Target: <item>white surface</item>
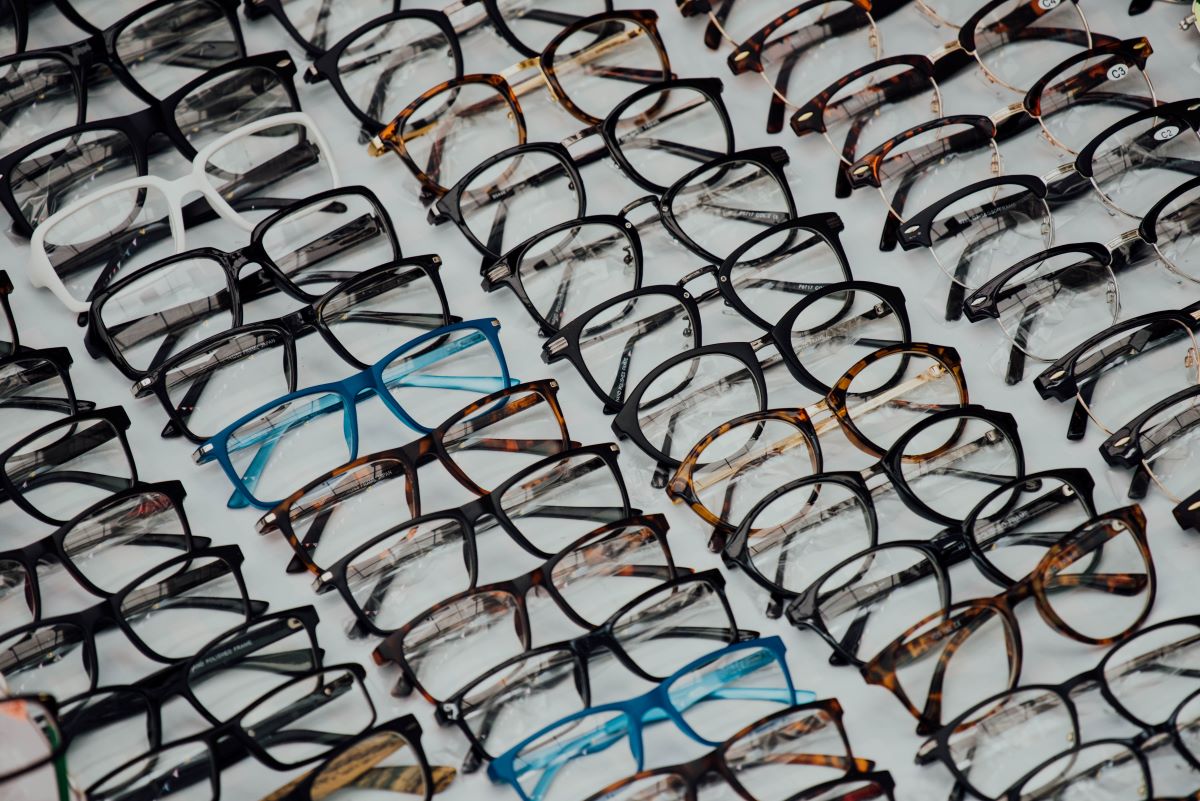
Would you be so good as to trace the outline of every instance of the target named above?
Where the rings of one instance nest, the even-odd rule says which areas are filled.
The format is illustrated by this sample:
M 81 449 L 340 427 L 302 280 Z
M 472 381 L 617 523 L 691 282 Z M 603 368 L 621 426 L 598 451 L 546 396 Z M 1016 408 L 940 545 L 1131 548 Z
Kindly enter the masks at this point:
M 723 54 L 709 52 L 702 44 L 703 21 L 682 21 L 670 0 L 620 1 L 617 6 L 656 8 L 676 73 L 682 76 L 720 75 L 726 82 L 725 98 L 737 126 L 738 146 L 781 145 L 792 155 L 788 173 L 802 212 L 836 210 L 848 224 L 843 236 L 855 277 L 898 284 L 906 291 L 917 340 L 955 345 L 963 354 L 972 400 L 1017 414 L 1030 470 L 1083 464 L 1097 477 L 1097 507 L 1123 506 L 1127 475 L 1106 469 L 1096 450 L 1101 438 L 1095 429 L 1079 444 L 1064 439 L 1070 406 L 1040 401 L 1030 384 L 1006 388 L 995 364 L 1008 348 L 997 325 L 946 324 L 936 312 L 946 289 L 933 260 L 923 252 L 882 254 L 875 249 L 884 206 L 870 189 L 844 202 L 832 198 L 834 160 L 824 141 L 763 133 L 769 92 L 757 76 L 730 77 Z M 389 698 L 390 676 L 369 663 L 370 643 L 347 641 L 341 634 L 348 614 L 335 594 L 315 598 L 306 575 L 288 576 L 282 571 L 291 553 L 282 539 L 254 534 L 255 510 L 226 510 L 229 486 L 217 465 L 193 466 L 188 444 L 158 438 L 165 417 L 155 401 L 131 402 L 128 383 L 109 364 L 88 358 L 74 319 L 49 292 L 33 289 L 23 275 L 29 248 L 4 243 L 0 263 L 15 279 L 14 307 L 24 342 L 33 346 L 68 345 L 77 359 L 72 373 L 78 394 L 101 405 L 124 404 L 133 419 L 132 441 L 142 479 L 182 478 L 189 491 L 186 506 L 195 531 L 220 543 L 239 543 L 246 554 L 245 574 L 253 597 L 269 600 L 273 609 L 314 602 L 324 620 L 318 632 L 330 663 L 349 660 L 366 663 L 381 718 L 414 711 L 423 723 L 427 749 L 434 761 L 456 765 L 465 748 L 454 730 L 439 731 L 425 702 Z M 296 75 L 304 109 L 316 119 L 333 146 L 344 183 L 365 183 L 377 192 L 390 209 L 406 254 L 439 253 L 453 312 L 465 318 L 496 315 L 503 321 L 502 341 L 514 375 L 527 380 L 551 374 L 563 384 L 560 394 L 573 438 L 587 443 L 612 439 L 608 422 L 579 378 L 564 364 L 550 371 L 538 358 L 541 339 L 513 296 L 501 293 L 485 296 L 478 288 L 478 258 L 453 227 L 429 228 L 415 198 L 416 184 L 395 158 L 370 159 L 358 141 L 356 126 L 328 85 L 308 86 Z M 784 635 L 797 686 L 841 699 L 854 752 L 894 772 L 900 800 L 944 798 L 950 782 L 940 767 L 917 770 L 911 758 L 922 739 L 913 734 L 913 721 L 888 692 L 866 686 L 854 669 L 829 667 L 827 647 L 814 636 L 765 619 L 761 594 L 741 576 L 730 575 L 728 590 L 741 626 Z M 1143 17 L 1128 19 L 1125 0 L 1084 0 L 1093 30 L 1119 36 L 1148 35 L 1155 49 L 1148 69 L 1162 98 L 1179 99 L 1200 88 L 1196 35 L 1177 30 L 1184 7 L 1159 2 Z M 1178 530 L 1165 499 L 1153 492 L 1145 504 L 1160 584 L 1152 621 L 1197 611 L 1194 589 L 1199 538 Z M 688 509 L 671 507 L 662 494 L 649 488 L 646 459 L 628 446 L 621 459 L 635 504 L 648 511 L 666 511 L 672 523 L 671 540 L 677 563 L 703 568 L 720 566 L 704 546 L 709 534 Z M 1103 653 L 1049 632 L 1029 603 L 1018 610 L 1025 641 L 1024 682 L 1061 680 L 1096 663 Z M 910 7 L 882 23 L 884 53 L 929 52 L 952 36 L 934 29 Z M 610 165 L 586 168 L 590 212 L 612 212 L 642 194 Z M 224 775 L 225 798 L 255 799 L 287 778 L 247 761 Z M 948 87 L 946 111 L 989 113 L 1002 106 L 974 74 L 964 73 Z M 1007 170 L 1041 173 L 1054 154 L 1034 132 L 1003 152 Z M 286 47 L 301 54 L 271 18 L 244 25 L 251 53 Z M 531 139 L 558 138 L 580 127 L 559 110 L 529 115 Z M 490 786 L 482 773 L 460 778 L 445 799 L 514 798 L 508 790 Z M 881 517 L 881 540 L 926 535 L 930 527 L 908 512 Z M 1072 231 L 1059 227 L 1058 242 L 1073 238 L 1105 241 L 1132 225 L 1100 214 L 1098 224 Z M 1158 306 L 1177 307 L 1200 296 L 1200 287 L 1161 285 L 1134 312 Z M 675 249 L 676 264 L 651 255 L 646 283 L 676 278 L 700 264 Z M 243 233 L 213 225 L 189 235 L 189 246 L 211 244 L 231 250 L 246 243 Z M 694 756 L 698 749 L 679 735 L 671 752 L 651 748 L 646 767 Z M 0 508 L 0 526 L 7 532 L 36 532 L 36 526 L 10 505 Z M 407 441 L 412 434 L 396 424 L 394 440 L 364 443 L 364 453 Z M 466 500 L 462 492 L 440 499 L 430 490 L 424 504 L 428 511 Z M 467 71 L 494 69 L 505 63 L 480 63 L 475 45 L 467 51 Z M 65 23 L 61 37 L 34 31 L 33 42 L 79 38 Z M 1156 775 L 1158 794 L 1191 788 L 1168 783 Z M 345 374 L 307 373 L 310 382 L 339 379 Z M 956 600 L 984 587 L 978 582 L 955 591 Z M 276 315 L 281 309 L 255 309 L 249 319 Z M 1176 759 L 1163 759 L 1161 774 L 1176 772 Z M 50 599 L 47 614 L 71 610 Z M 543 119 L 558 121 L 557 130 L 539 129 Z M 628 695 L 641 691 L 642 683 L 630 680 Z M 1046 743 L 1048 755 L 1067 743 Z M 527 558 L 509 573 L 534 566 Z M 602 184 L 615 193 L 611 198 L 596 189 Z M 482 581 L 508 577 L 485 572 Z

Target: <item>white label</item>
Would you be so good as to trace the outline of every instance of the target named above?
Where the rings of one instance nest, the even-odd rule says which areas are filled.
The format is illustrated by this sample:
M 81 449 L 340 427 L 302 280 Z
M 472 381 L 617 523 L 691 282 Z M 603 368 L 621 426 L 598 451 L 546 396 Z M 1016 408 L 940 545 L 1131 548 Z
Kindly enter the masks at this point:
M 1176 126 L 1172 126 L 1168 125 L 1160 129 L 1154 133 L 1154 139 L 1158 141 L 1166 141 L 1171 139 L 1178 135 L 1181 129 Z
M 1127 66 L 1123 64 L 1116 64 L 1107 71 L 1107 76 L 1110 81 L 1117 81 L 1122 79 L 1128 75 L 1129 71 Z
M 1050 10 L 1056 7 L 1060 4 L 1061 0 L 1038 0 L 1039 7 L 1043 10 Z

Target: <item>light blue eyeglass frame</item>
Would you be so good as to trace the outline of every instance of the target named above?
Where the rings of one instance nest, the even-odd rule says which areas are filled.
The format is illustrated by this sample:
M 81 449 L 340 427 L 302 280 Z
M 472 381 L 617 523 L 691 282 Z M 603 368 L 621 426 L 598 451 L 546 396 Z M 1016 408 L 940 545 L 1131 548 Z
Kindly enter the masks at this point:
M 813 691 L 795 689 L 785 660 L 786 646 L 779 636 L 771 636 L 732 644 L 689 663 L 647 693 L 624 701 L 589 707 L 550 724 L 523 740 L 490 763 L 487 772 L 492 782 L 509 784 L 524 801 L 541 801 L 557 772 L 574 758 L 598 753 L 627 738 L 639 772 L 644 769 L 643 728 L 649 723 L 670 720 L 688 737 L 709 747 L 718 747 L 722 743 L 701 737 L 684 719 L 683 712 L 697 704 L 709 699 L 732 700 L 774 701 L 786 706 L 816 700 L 816 695 Z M 522 749 L 554 730 L 586 717 L 610 712 L 620 713 L 602 727 L 563 743 L 534 762 L 517 766 L 517 756 Z M 682 708 L 671 697 L 671 686 L 688 674 L 739 651 L 750 651 L 746 656 L 724 667 L 689 687 Z M 732 687 L 728 685 L 765 667 L 774 662 L 782 669 L 787 687 Z M 531 793 L 527 794 L 519 782 L 521 775 L 539 770 L 543 773 Z
M 357 458 L 359 441 L 357 404 L 371 395 L 377 395 L 395 416 L 410 429 L 425 434 L 433 429 L 413 419 L 391 394 L 388 388 L 397 386 L 411 373 L 486 341 L 492 348 L 500 369 L 499 376 L 419 376 L 407 385 L 431 389 L 450 389 L 476 392 L 482 397 L 521 382 L 511 377 L 499 338 L 500 322 L 493 318 L 481 318 L 447 325 L 415 337 L 390 352 L 370 367 L 340 381 L 316 385 L 284 395 L 253 410 L 224 428 L 194 451 L 193 458 L 198 465 L 218 461 L 234 489 L 227 503 L 228 508 L 254 507 L 265 510 L 275 508 L 283 499 L 259 499 L 254 492 L 276 445 L 294 427 L 322 415 L 342 411 L 345 442 L 349 453 L 348 462 Z M 404 372 L 383 373 L 386 367 L 404 354 L 432 340 L 465 330 L 474 332 L 415 357 Z M 234 432 L 276 407 L 309 396 L 322 397 L 283 416 L 272 419 L 249 436 L 235 437 Z M 260 447 L 243 475 L 239 475 L 230 458 L 230 453 L 256 446 Z

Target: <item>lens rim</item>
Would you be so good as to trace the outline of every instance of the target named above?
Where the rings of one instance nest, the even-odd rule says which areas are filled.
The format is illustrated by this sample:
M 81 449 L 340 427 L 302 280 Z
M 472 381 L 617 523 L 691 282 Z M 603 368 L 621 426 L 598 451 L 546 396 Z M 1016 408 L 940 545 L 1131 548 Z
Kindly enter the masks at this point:
M 66 550 L 65 541 L 79 524 L 95 516 L 108 508 L 125 503 L 129 497 L 154 494 L 165 498 L 179 521 L 182 532 L 179 536 L 182 541 L 173 547 L 185 553 L 192 553 L 197 546 L 206 547 L 211 543 L 208 537 L 194 537 L 183 504 L 187 494 L 183 483 L 174 479 L 162 482 L 148 483 L 136 482 L 130 487 L 103 499 L 83 510 L 44 540 L 22 549 L 36 563 L 37 555 L 30 552 L 32 548 L 48 541 L 53 544 L 52 551 L 57 554 L 62 564 L 80 586 L 92 594 L 105 599 L 111 594 L 95 584 L 74 562 Z
M 731 546 L 739 533 L 748 534 L 748 528 L 743 532 L 746 523 L 764 507 L 767 498 L 773 500 L 784 492 L 784 488 L 778 488 L 770 492 L 764 499 L 754 504 L 740 523 L 726 521 L 705 507 L 695 486 L 695 472 L 699 467 L 703 451 L 720 437 L 742 426 L 759 424 L 774 421 L 791 425 L 803 436 L 810 455 L 814 475 L 823 472 L 823 457 L 820 441 L 806 411 L 801 408 L 791 409 L 771 409 L 735 417 L 704 435 L 685 456 L 666 485 L 665 492 L 672 501 L 683 501 L 708 525 L 712 526 L 714 530 L 709 541 L 709 550 L 716 552 Z M 726 552 L 731 558 L 735 558 L 733 552 Z M 794 481 L 785 486 L 793 486 Z
M 422 186 L 421 201 L 436 200 L 436 208 L 457 224 L 475 245 L 477 241 L 463 222 L 458 198 L 474 177 L 520 148 L 525 148 L 521 153 L 539 150 L 553 150 L 551 142 L 529 143 L 524 113 L 513 89 L 503 75 L 474 73 L 463 75 L 429 88 L 412 101 L 374 136 L 369 147 L 369 154 L 380 157 L 388 149 L 392 150 Z M 517 144 L 495 154 L 470 171 L 449 187 L 443 185 L 423 170 L 409 152 L 403 134 L 414 114 L 435 97 L 474 85 L 491 87 L 508 106 L 508 115 L 516 128 Z M 566 164 L 573 166 L 570 155 L 562 148 Z M 453 198 L 445 208 L 441 202 L 452 195 Z M 584 208 L 582 203 L 578 216 L 583 216 Z M 554 156 L 561 158 L 560 154 L 555 151 Z
M 723 100 L 723 82 L 717 77 L 684 79 L 670 78 L 647 86 L 633 93 L 614 107 L 600 125 L 600 132 L 609 154 L 627 176 L 642 189 L 660 195 L 665 194 L 670 187 L 655 183 L 635 168 L 622 149 L 618 127 L 622 121 L 624 111 L 646 97 L 656 94 L 669 92 L 674 89 L 682 89 L 694 91 L 704 97 L 720 119 L 725 136 L 725 156 L 736 152 L 734 129 L 726 106 Z M 490 3 L 498 0 L 485 0 Z M 612 0 L 605 0 L 611 5 Z
M 992 562 L 974 535 L 975 526 L 980 516 L 985 513 L 992 502 L 1003 494 L 1019 488 L 1023 484 L 1052 480 L 1060 482 L 1073 491 L 1073 497 L 1083 504 L 1088 520 L 1092 520 L 1099 514 L 1095 506 L 1094 497 L 1095 480 L 1086 468 L 1070 468 L 1054 469 L 1025 474 L 1023 470 L 1024 461 L 1021 457 L 1018 463 L 1022 468 L 1018 476 L 998 487 L 982 499 L 962 522 L 963 539 L 976 565 L 986 577 L 1003 587 L 1013 586 L 1024 577 L 1010 577 Z M 990 517 L 1007 513 L 1012 507 L 1010 501 L 1005 504 L 1003 511 L 994 512 Z M 1020 440 L 1010 438 L 1017 446 L 1020 456 Z
M 628 399 L 613 398 L 598 382 L 588 367 L 579 342 L 586 330 L 588 322 L 604 311 L 628 301 L 656 295 L 665 296 L 685 309 L 692 334 L 693 347 L 684 353 L 690 353 L 703 345 L 702 322 L 698 305 L 692 295 L 683 288 L 673 284 L 643 287 L 619 294 L 578 315 L 560 329 L 555 337 L 542 344 L 542 361 L 549 364 L 565 359 L 572 365 L 590 390 L 602 402 L 604 414 L 617 414 Z M 624 390 L 627 385 L 623 380 L 618 389 Z
M 130 473 L 125 489 L 138 483 L 137 466 L 127 436 L 131 421 L 122 406 L 114 406 L 101 409 L 82 410 L 73 415 L 46 425 L 28 434 L 0 454 L 0 486 L 3 490 L 3 497 L 14 502 L 21 510 L 38 520 L 56 527 L 66 525 L 70 520 L 51 517 L 33 505 L 25 496 L 21 488 L 9 477 L 6 466 L 13 457 L 31 443 L 58 430 L 94 421 L 107 423 L 113 430 L 124 454 Z
M 733 532 L 721 552 L 723 557 L 735 563 L 756 583 L 770 594 L 770 602 L 767 609 L 767 617 L 778 617 L 783 607 L 809 593 L 807 589 L 799 592 L 789 589 L 768 578 L 756 565 L 749 548 L 749 539 L 753 524 L 761 512 L 780 497 L 810 484 L 834 484 L 848 492 L 858 500 L 867 517 L 867 538 L 870 544 L 857 557 L 879 545 L 877 512 L 870 491 L 860 473 L 847 471 L 818 473 L 788 482 L 769 493 L 749 511 L 742 522 Z M 811 586 L 818 586 L 830 573 L 825 572 Z
M 644 255 L 639 234 L 633 224 L 618 215 L 601 214 L 581 217 L 559 223 L 538 233 L 514 247 L 494 262 L 482 269 L 483 278 L 482 287 L 485 292 L 493 292 L 502 287 L 506 287 L 513 292 L 526 311 L 537 325 L 539 334 L 544 337 L 560 334 L 574 319 L 570 319 L 560 328 L 550 324 L 536 307 L 525 289 L 520 271 L 516 266 L 522 263 L 529 252 L 540 243 L 564 231 L 587 226 L 607 226 L 624 238 L 629 247 L 633 262 L 633 286 L 625 294 L 643 288 Z M 599 307 L 595 306 L 578 316 L 591 313 Z
M 906 361 L 913 356 L 924 357 L 941 365 L 957 386 L 960 406 L 944 410 L 925 417 L 902 435 L 902 440 L 907 442 L 919 427 L 931 420 L 939 420 L 948 413 L 953 416 L 970 406 L 969 394 L 961 358 L 955 348 L 931 343 L 912 342 L 878 349 L 855 364 L 835 383 L 825 400 L 826 405 L 849 442 L 865 453 L 885 461 L 894 461 L 898 472 L 901 458 L 898 441 L 889 449 L 882 448 L 867 437 L 856 424 L 847 405 L 849 390 L 855 378 L 874 363 L 898 354 Z
M 721 356 L 740 362 L 749 375 L 757 396 L 758 408 L 750 411 L 764 412 L 767 408 L 767 388 L 762 368 L 750 343 L 733 342 L 701 346 L 675 355 L 660 364 L 645 376 L 628 396 L 613 419 L 611 426 L 619 440 L 629 439 L 638 449 L 656 461 L 659 468 L 673 471 L 679 468 L 681 460 L 667 455 L 651 442 L 642 430 L 639 418 L 639 408 L 643 396 L 660 376 L 681 363 L 706 357 Z
M 571 98 L 562 85 L 555 66 L 555 59 L 558 49 L 574 34 L 583 29 L 596 24 L 616 21 L 629 22 L 642 30 L 656 50 L 662 70 L 663 79 L 669 79 L 673 75 L 667 50 L 658 30 L 658 13 L 648 9 L 630 9 L 617 11 L 608 11 L 583 18 L 566 27 L 550 40 L 539 56 L 538 64 L 552 95 L 557 99 L 558 104 L 574 117 L 591 126 L 602 125 L 604 120 L 585 111 Z
M 1013 597 L 1008 602 L 1010 606 L 1021 600 L 1018 590 L 1024 583 L 1029 586 L 1040 615 L 1047 624 L 1067 637 L 1086 644 L 1106 646 L 1123 641 L 1136 631 L 1149 615 L 1155 602 L 1157 591 L 1156 571 L 1147 536 L 1146 519 L 1141 507 L 1135 504 L 1104 512 L 1079 526 L 1049 550 L 1031 574 L 1008 591 L 1007 595 Z M 1096 637 L 1084 634 L 1065 622 L 1055 610 L 1048 595 L 1046 582 L 1053 577 L 1049 574 L 1061 566 L 1068 566 L 1079 549 L 1075 542 L 1087 532 L 1106 520 L 1114 521 L 1126 529 L 1116 536 L 1128 533 L 1132 538 L 1146 567 L 1146 601 L 1136 619 L 1124 629 L 1110 636 Z
M 157 98 L 137 81 L 119 54 L 117 43 L 125 31 L 143 17 L 181 2 L 203 2 L 220 11 L 234 36 L 238 54 L 232 61 L 243 59 L 247 56 L 247 50 L 240 23 L 236 13 L 238 5 L 234 0 L 152 0 L 122 18 L 105 30 L 100 30 L 76 14 L 66 13 L 70 6 L 69 2 L 61 4 L 60 8 L 81 27 L 95 35 L 99 35 L 104 44 L 105 53 L 103 58 L 123 84 L 147 103 L 153 105 Z M 331 152 L 327 147 L 326 152 Z
M 448 189 L 426 187 L 423 196 L 436 198 L 429 216 L 431 222 L 436 225 L 449 221 L 455 224 L 474 249 L 485 257 L 485 262 L 492 263 L 499 259 L 502 254 L 494 251 L 478 239 L 467 222 L 462 205 L 463 194 L 479 176 L 499 163 L 537 153 L 552 157 L 568 178 L 577 200 L 577 206 L 573 218 L 586 216 L 586 188 L 574 160 L 564 146 L 556 142 L 525 142 L 496 153 L 479 164 Z M 515 117 L 518 127 L 524 126 L 523 117 Z
M 431 801 L 434 794 L 443 791 L 454 778 L 454 769 L 438 766 L 436 778 L 421 742 L 422 728 L 414 715 L 408 714 L 379 723 L 356 737 L 351 739 L 324 755 L 321 765 L 308 771 L 298 779 L 272 793 L 270 797 L 285 796 L 300 801 L 317 801 L 313 795 L 314 786 L 321 780 L 324 767 L 365 742 L 382 735 L 393 734 L 405 741 L 415 756 L 415 767 L 420 771 L 425 791 L 418 801 Z
M 795 628 L 805 628 L 813 631 L 824 640 L 835 651 L 830 661 L 836 664 L 849 664 L 864 670 L 870 664 L 881 659 L 881 655 L 876 655 L 873 660 L 864 660 L 845 648 L 830 631 L 820 611 L 820 599 L 818 591 L 829 579 L 848 566 L 883 553 L 902 550 L 915 551 L 931 565 L 932 573 L 917 580 L 932 577 L 937 582 L 940 610 L 930 615 L 927 619 L 947 616 L 952 608 L 950 579 L 945 562 L 937 550 L 927 542 L 918 540 L 897 540 L 875 545 L 845 559 L 829 569 L 786 606 L 785 613 L 788 620 Z M 904 635 L 895 641 L 904 640 Z
M 1015 417 L 1009 413 L 967 403 L 961 407 L 946 409 L 924 417 L 902 434 L 882 458 L 881 466 L 897 493 L 908 508 L 925 518 L 956 529 L 968 522 L 973 524 L 975 517 L 997 493 L 1010 486 L 1027 480 L 1025 456 Z M 1016 460 L 1016 474 L 1012 481 L 986 497 L 962 520 L 947 516 L 927 505 L 909 485 L 905 473 L 905 465 L 913 463 L 905 458 L 905 450 L 910 442 L 930 427 L 955 418 L 959 419 L 955 435 L 960 435 L 968 420 L 982 420 L 1001 432 L 1012 446 Z M 925 460 L 935 459 L 952 445 L 948 442 L 935 451 L 924 454 Z M 981 564 L 990 564 L 981 556 Z
M 902 337 L 897 345 L 911 347 L 913 343 L 911 324 L 903 290 L 896 286 L 867 281 L 848 280 L 828 285 L 795 303 L 770 330 L 770 337 L 794 379 L 803 386 L 823 396 L 827 396 L 834 391 L 834 386 L 824 384 L 804 366 L 804 361 L 796 351 L 791 340 L 792 328 L 799 316 L 811 306 L 830 295 L 846 292 L 862 292 L 877 296 L 893 310 L 901 327 Z M 845 305 L 847 310 L 853 301 L 849 297 Z
M 695 178 L 707 172 L 722 170 L 728 166 L 740 164 L 752 164 L 759 167 L 773 178 L 787 205 L 787 222 L 796 221 L 798 213 L 794 195 L 784 170 L 791 158 L 785 149 L 775 146 L 736 151 L 700 165 L 677 180 L 660 198 L 658 204 L 662 224 L 681 245 L 712 264 L 724 264 L 730 258 L 710 252 L 692 239 L 685 231 L 679 222 L 674 209 L 675 201 Z

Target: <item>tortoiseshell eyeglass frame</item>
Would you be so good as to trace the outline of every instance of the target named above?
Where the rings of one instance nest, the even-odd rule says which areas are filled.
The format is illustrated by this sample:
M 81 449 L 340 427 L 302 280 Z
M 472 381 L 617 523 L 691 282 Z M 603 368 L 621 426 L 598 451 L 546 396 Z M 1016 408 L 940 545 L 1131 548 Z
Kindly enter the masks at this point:
M 678 577 L 695 573 L 691 568 L 676 568 L 667 537 L 669 525 L 662 514 L 637 515 L 602 526 L 589 532 L 565 547 L 540 566 L 513 579 L 481 585 L 455 594 L 413 616 L 410 621 L 386 637 L 373 651 L 373 658 L 377 665 L 394 664 L 399 667 L 402 675 L 393 688 L 392 696 L 407 696 L 415 690 L 429 703 L 437 705 L 442 702 L 423 684 L 408 657 L 405 639 L 418 627 L 429 627 L 431 618 L 439 611 L 450 608 L 471 597 L 505 593 L 514 601 L 513 619 L 523 652 L 535 647 L 527 599 L 531 592 L 547 595 L 557 608 L 574 624 L 585 630 L 594 630 L 604 625 L 606 621 L 592 621 L 585 618 L 555 586 L 555 572 L 563 561 L 582 549 L 603 544 L 631 529 L 643 529 L 651 536 L 663 554 L 664 565 L 628 565 L 608 577 L 628 576 L 666 583 Z
M 719 747 L 691 761 L 643 771 L 622 779 L 587 797 L 586 801 L 607 801 L 625 788 L 654 780 L 656 786 L 668 785 L 673 795 L 686 801 L 698 801 L 702 787 L 707 792 L 714 792 L 710 783 L 713 776 L 719 777 L 737 796 L 748 801 L 761 800 L 738 779 L 738 772 L 762 765 L 793 766 L 798 776 L 789 775 L 788 798 L 798 800 L 813 798 L 866 801 L 890 797 L 891 776 L 883 772 L 875 772 L 874 761 L 854 757 L 844 725 L 842 708 L 836 697 L 795 705 L 764 717 L 731 736 Z M 822 753 L 795 753 L 793 743 L 810 732 L 824 729 L 831 723 L 843 748 L 841 753 L 829 753 L 831 732 L 820 733 Z M 804 767 L 822 768 L 818 776 L 826 776 L 829 769 L 842 771 L 845 776 L 811 785 L 793 780 L 801 777 Z M 835 792 L 838 785 L 853 783 L 875 784 L 879 792 L 859 791 L 838 797 Z M 806 715 L 785 728 L 770 728 L 777 720 Z M 730 766 L 730 752 L 737 747 L 746 748 L 748 753 L 737 754 L 737 766 Z M 761 744 L 749 739 L 757 729 L 768 729 Z
M 598 506 L 590 508 L 591 520 L 598 524 L 620 520 L 642 512 L 630 505 L 628 491 L 617 460 L 620 449 L 612 442 L 568 449 L 533 464 L 515 474 L 489 493 L 456 508 L 426 514 L 398 523 L 357 547 L 320 574 L 314 582 L 314 590 L 319 594 L 337 590 L 350 610 L 354 613 L 357 623 L 350 633 L 350 637 L 360 637 L 367 633 L 380 637 L 387 637 L 392 631 L 380 627 L 373 616 L 364 611 L 350 584 L 354 563 L 403 530 L 439 521 L 456 525 L 462 533 L 463 544 L 456 546 L 462 552 L 469 583 L 463 590 L 474 588 L 477 584 L 479 568 L 478 550 L 476 545 L 478 521 L 490 518 L 523 550 L 539 559 L 549 559 L 555 554 L 540 548 L 528 539 L 508 516 L 501 503 L 507 492 L 515 486 L 527 486 L 526 492 L 547 484 L 523 484 L 528 477 L 539 473 L 558 462 L 581 458 L 595 459 L 612 476 L 620 497 L 616 506 Z M 536 482 L 552 481 L 551 475 L 542 475 Z
M 504 103 L 517 129 L 517 145 L 527 144 L 527 129 L 518 97 L 545 86 L 553 100 L 572 116 L 591 126 L 600 125 L 604 120 L 589 113 L 570 97 L 563 86 L 558 72 L 564 65 L 585 64 L 591 59 L 601 56 L 620 43 L 604 40 L 574 52 L 564 61 L 556 61 L 557 49 L 582 30 L 596 25 L 629 23 L 654 46 L 660 60 L 661 74 L 643 76 L 638 82 L 652 83 L 673 78 L 668 53 L 657 28 L 658 14 L 650 10 L 613 11 L 582 18 L 559 33 L 540 55 L 530 57 L 498 73 L 465 75 L 427 89 L 384 126 L 372 140 L 369 149 L 370 155 L 381 156 L 388 148 L 397 154 L 421 184 L 423 200 L 440 198 L 449 191 L 434 175 L 419 166 L 408 151 L 406 141 L 424 130 L 428 123 L 412 133 L 405 133 L 412 116 L 432 98 L 471 84 L 491 86 L 499 95 L 497 100 L 485 102 L 483 109 L 466 109 L 467 113 L 495 108 L 497 103 Z M 537 67 L 538 73 L 510 85 L 509 78 L 533 67 Z
M 1043 693 L 1045 697 L 1055 699 L 1070 718 L 1072 729 L 1071 743 L 1083 743 L 1078 707 L 1072 696 L 1078 691 L 1095 687 L 1112 710 L 1134 725 L 1146 729 L 1156 728 L 1162 721 L 1146 721 L 1121 702 L 1108 678 L 1114 668 L 1127 668 L 1130 672 L 1143 671 L 1152 675 L 1159 670 L 1166 670 L 1173 651 L 1190 648 L 1200 634 L 1200 616 L 1186 616 L 1158 622 L 1142 629 L 1122 643 L 1121 647 L 1137 653 L 1133 645 L 1141 637 L 1147 637 L 1149 650 L 1115 666 L 1110 663 L 1119 652 L 1114 646 L 1095 666 L 1057 684 L 1025 684 L 996 694 L 970 708 L 940 728 L 919 749 L 916 756 L 916 764 L 927 765 L 937 761 L 945 766 L 963 790 L 982 801 L 991 801 L 992 796 L 973 786 L 969 773 L 962 770 L 955 758 L 956 738 L 970 735 L 980 721 L 986 721 L 991 710 L 1005 716 L 1012 707 L 1008 700 L 1015 694 Z M 1194 628 L 1192 635 L 1165 645 L 1158 639 L 1163 629 L 1174 626 Z M 987 730 L 979 730 L 974 736 L 987 736 Z M 1122 672 L 1113 677 L 1117 680 L 1129 674 Z M 1036 707 L 1028 710 L 1033 716 L 1039 713 Z
M 860 668 L 865 682 L 890 690 L 917 721 L 916 733 L 929 735 L 942 727 L 942 688 L 951 659 L 973 633 L 994 619 L 1001 622 L 1009 663 L 1007 689 L 1017 687 L 1023 662 L 1023 646 L 1015 606 L 1033 598 L 1040 617 L 1053 630 L 1073 640 L 1090 645 L 1111 645 L 1128 639 L 1148 617 L 1156 598 L 1156 573 L 1147 538 L 1145 514 L 1137 504 L 1103 513 L 1067 534 L 1045 554 L 1035 570 L 997 596 L 957 602 L 939 612 L 917 622 Z M 1146 595 L 1146 601 L 1136 618 L 1122 630 L 1106 636 L 1094 636 L 1078 631 L 1063 620 L 1048 599 L 1049 591 L 1079 587 L 1125 596 Z M 1147 571 L 1143 574 L 1062 573 L 1075 562 L 1103 548 L 1104 542 L 1128 532 L 1132 536 Z M 935 649 L 939 651 L 923 709 L 917 708 L 901 684 L 898 671 L 905 665 L 928 656 Z
M 404 481 L 403 507 L 397 498 L 397 507 L 415 518 L 421 515 L 419 467 L 437 461 L 463 487 L 477 496 L 487 495 L 492 489 L 479 486 L 458 464 L 444 442 L 457 426 L 474 422 L 469 418 L 482 410 L 509 411 L 508 398 L 526 398 L 521 408 L 510 411 L 516 413 L 542 402 L 556 421 L 559 435 L 558 439 L 487 439 L 487 448 L 495 451 L 551 456 L 579 446 L 570 439 L 566 420 L 557 398 L 558 382 L 550 378 L 512 386 L 483 397 L 453 414 L 433 431 L 404 445 L 362 456 L 315 479 L 297 490 L 261 518 L 256 525 L 258 533 L 280 532 L 295 553 L 286 568 L 287 573 L 308 572 L 320 576 L 326 569 L 316 564 L 311 555 L 319 543 L 328 517 L 334 513 L 338 504 L 349 500 L 379 483 L 401 477 Z M 342 476 L 348 485 L 313 501 L 310 508 L 296 509 L 297 505 L 317 488 Z M 314 516 L 303 539 L 296 531 L 293 518 L 301 514 Z M 479 414 L 474 420 L 491 419 Z
M 264 797 L 259 801 L 322 801 L 343 788 L 390 791 L 413 801 L 428 801 L 451 786 L 458 774 L 455 768 L 442 765 L 431 766 L 421 742 L 422 729 L 415 715 L 407 714 L 379 724 L 326 755 L 321 765 L 310 770 Z M 410 749 L 416 764 L 379 766 L 403 746 Z M 382 738 L 400 740 L 382 747 L 371 742 Z M 331 774 L 331 766 L 336 767 L 336 772 Z

